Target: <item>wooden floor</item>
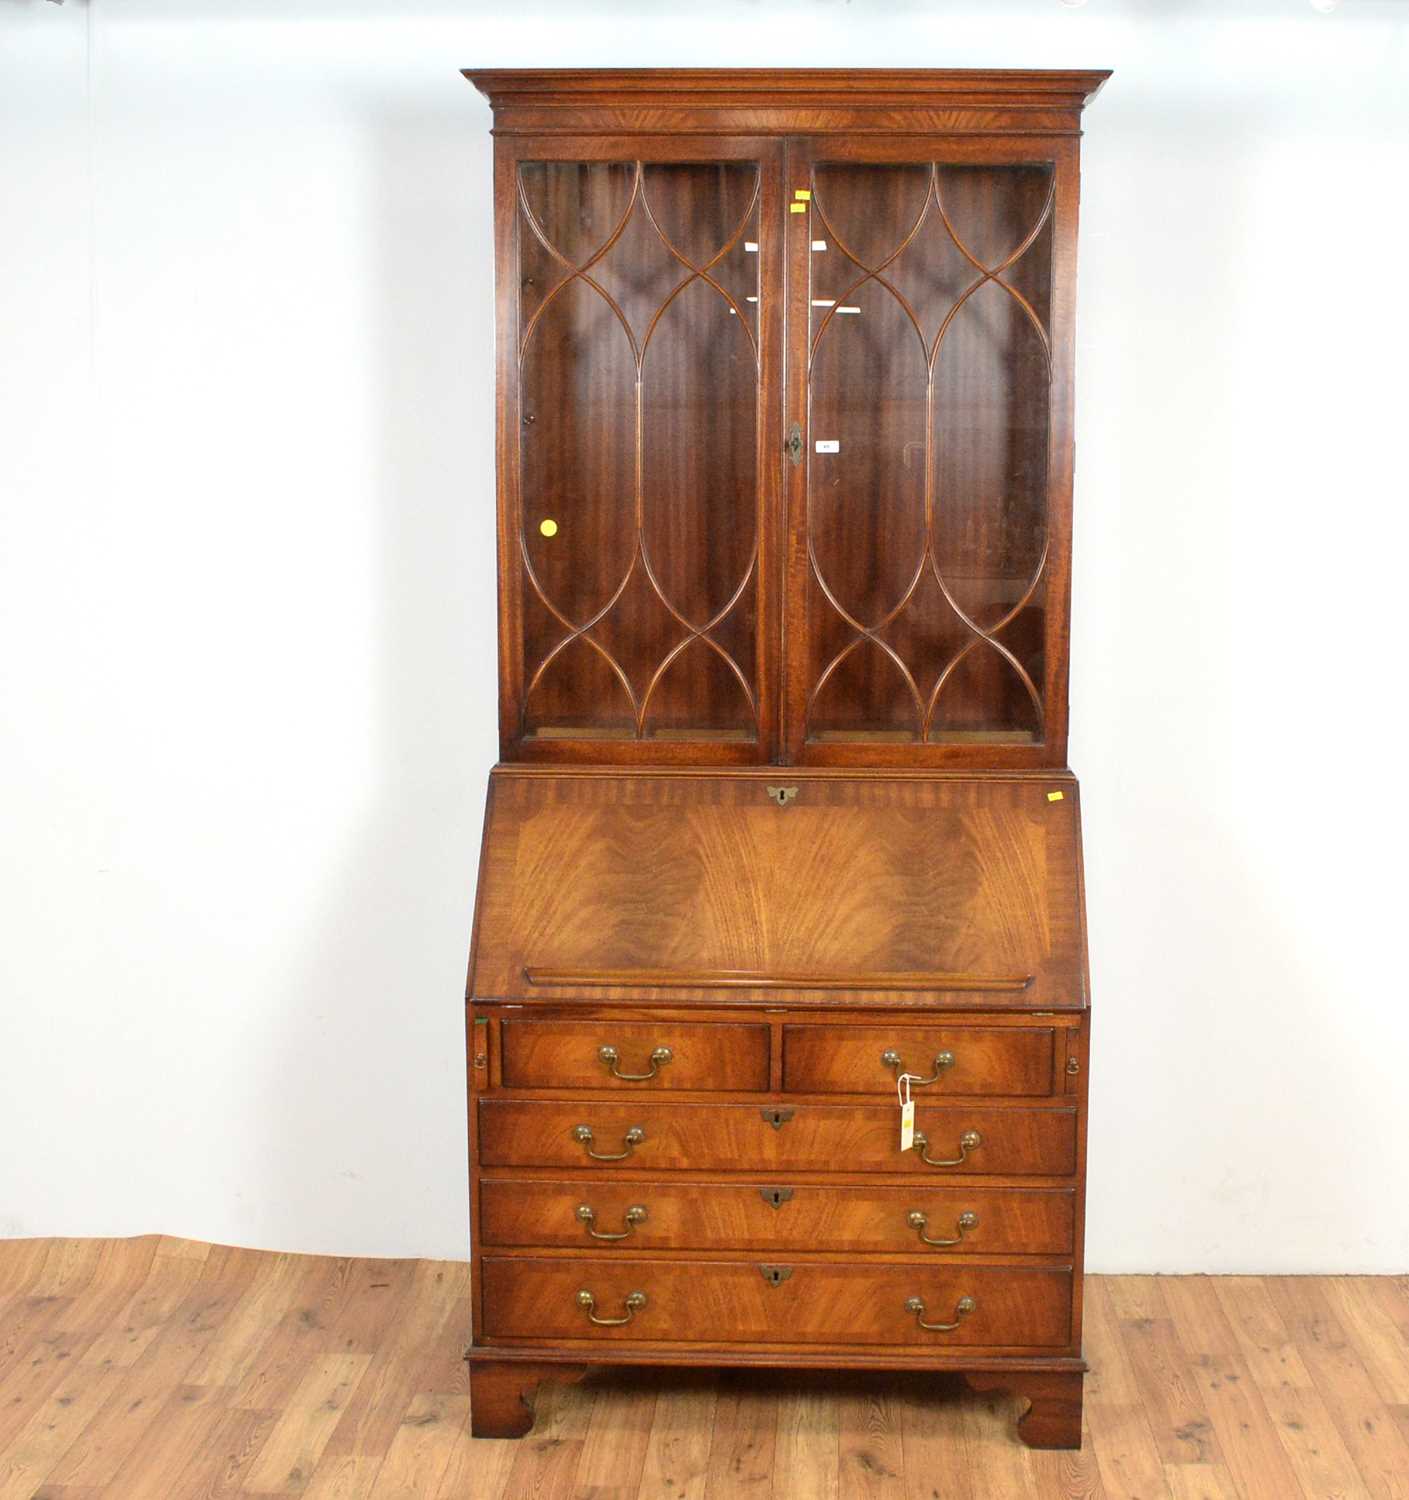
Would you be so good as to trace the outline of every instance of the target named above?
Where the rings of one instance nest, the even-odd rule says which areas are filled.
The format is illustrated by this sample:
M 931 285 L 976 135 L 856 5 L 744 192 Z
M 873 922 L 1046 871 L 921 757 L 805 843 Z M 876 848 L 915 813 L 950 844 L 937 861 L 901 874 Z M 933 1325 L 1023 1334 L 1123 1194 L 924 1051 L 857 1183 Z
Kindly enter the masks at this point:
M 1011 1437 L 1015 1404 L 918 1377 L 760 1374 L 595 1376 L 582 1385 L 546 1389 L 534 1435 L 517 1443 L 467 1438 L 468 1392 L 460 1351 L 470 1326 L 467 1268 L 461 1263 L 357 1260 L 277 1255 L 149 1236 L 135 1241 L 0 1241 L 0 1500 L 138 1500 L 301 1495 L 311 1500 L 500 1500 L 713 1500 L 734 1496 L 794 1500 L 1004 1500 L 1018 1496 L 1201 1497 L 1409 1497 L 1409 1278 L 1089 1278 L 1087 1296 L 1087 1443 L 1080 1453 L 1032 1453 Z

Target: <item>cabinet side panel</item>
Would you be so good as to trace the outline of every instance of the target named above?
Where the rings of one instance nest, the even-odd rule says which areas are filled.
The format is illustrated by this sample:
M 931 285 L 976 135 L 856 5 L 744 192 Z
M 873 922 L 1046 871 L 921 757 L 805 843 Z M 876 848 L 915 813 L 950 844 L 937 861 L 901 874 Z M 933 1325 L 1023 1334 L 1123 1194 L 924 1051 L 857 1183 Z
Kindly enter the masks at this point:
M 518 300 L 513 290 L 517 253 L 516 161 L 512 143 L 496 138 L 494 152 L 496 439 L 496 531 L 497 553 L 500 757 L 504 757 L 516 737 L 522 709 L 522 583 L 516 545 L 519 511 L 517 443 L 519 420 L 518 393 Z

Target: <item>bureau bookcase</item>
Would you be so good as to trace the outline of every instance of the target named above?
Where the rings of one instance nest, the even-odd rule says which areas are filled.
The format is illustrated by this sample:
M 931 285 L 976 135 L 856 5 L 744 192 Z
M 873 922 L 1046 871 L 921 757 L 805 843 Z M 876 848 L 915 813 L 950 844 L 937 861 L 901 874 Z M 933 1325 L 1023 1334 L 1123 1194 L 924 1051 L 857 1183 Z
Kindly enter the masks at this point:
M 1081 1309 L 1089 1006 L 1077 784 L 1066 765 L 1079 119 L 1103 72 L 466 70 L 494 108 L 495 170 L 500 763 L 490 776 L 467 996 L 473 1321 L 472 1431 L 495 1437 L 528 1431 L 536 1386 L 605 1364 L 946 1370 L 1026 1399 L 1018 1432 L 1034 1446 L 1080 1445 Z M 901 1081 L 915 1102 L 913 1135 L 902 1135 Z

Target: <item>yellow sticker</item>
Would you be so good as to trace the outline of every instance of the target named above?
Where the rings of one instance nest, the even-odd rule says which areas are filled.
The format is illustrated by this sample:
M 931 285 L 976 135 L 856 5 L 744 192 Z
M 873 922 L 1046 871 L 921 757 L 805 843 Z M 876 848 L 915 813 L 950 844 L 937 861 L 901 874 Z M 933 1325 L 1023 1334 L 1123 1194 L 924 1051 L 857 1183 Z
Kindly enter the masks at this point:
M 802 214 L 807 212 L 807 204 L 803 202 L 794 202 L 789 205 L 791 212 L 795 214 Z
M 801 201 L 809 201 L 812 196 L 811 190 L 803 188 L 804 189 L 795 189 L 794 194 L 794 198 Z
M 540 522 L 539 529 L 541 534 L 545 537 L 551 538 L 557 534 L 559 528 L 557 522 L 550 518 Z
M 1047 793 L 1047 800 L 1050 802 L 1056 802 L 1064 799 L 1064 793 L 1059 790 L 1055 791 L 1051 791 Z

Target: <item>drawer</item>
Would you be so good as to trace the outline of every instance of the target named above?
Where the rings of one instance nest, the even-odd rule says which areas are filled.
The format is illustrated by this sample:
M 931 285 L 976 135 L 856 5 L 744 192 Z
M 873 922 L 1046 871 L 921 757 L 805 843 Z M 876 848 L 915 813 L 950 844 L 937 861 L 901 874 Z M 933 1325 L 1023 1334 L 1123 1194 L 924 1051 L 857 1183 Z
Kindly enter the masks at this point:
M 650 1250 L 722 1250 L 925 1253 L 936 1254 L 1070 1254 L 1074 1240 L 1074 1190 L 1067 1188 L 990 1188 L 940 1187 L 925 1183 L 895 1187 L 677 1182 L 599 1182 L 481 1179 L 478 1229 L 482 1245 L 603 1249 L 626 1256 L 635 1248 Z M 929 1247 L 920 1235 L 954 1243 Z
M 762 1091 L 768 1088 L 769 1036 L 765 1025 L 653 1022 L 508 1020 L 501 1023 L 501 1082 L 505 1087 L 649 1090 Z
M 1057 1348 L 1071 1343 L 1071 1268 L 1002 1267 L 926 1262 L 860 1266 L 810 1262 L 765 1266 L 750 1262 L 485 1257 L 482 1266 L 486 1334 L 493 1338 L 780 1344 L 875 1344 L 919 1350 L 954 1347 Z M 924 1329 L 919 1318 L 929 1323 L 958 1326 Z M 620 1320 L 606 1325 L 591 1322 L 592 1317 Z
M 892 1059 L 897 1056 L 905 1071 L 931 1081 L 912 1086 L 918 1098 L 923 1088 L 933 1095 L 1045 1096 L 1052 1092 L 1054 1032 L 1051 1028 L 1011 1028 L 902 1025 L 879 1027 L 798 1024 L 783 1027 L 783 1087 L 789 1091 L 895 1094 L 898 1069 Z
M 1071 1175 L 1076 1161 L 1076 1112 L 1074 1107 L 921 1105 L 916 1110 L 916 1150 L 899 1151 L 899 1110 L 892 1105 L 778 1104 L 774 1105 L 647 1101 L 522 1101 L 481 1098 L 478 1107 L 480 1161 L 483 1166 L 585 1167 L 600 1171 L 678 1169 L 761 1171 L 905 1172 L 928 1177 L 964 1174 Z M 935 1165 L 922 1161 L 922 1148 Z

